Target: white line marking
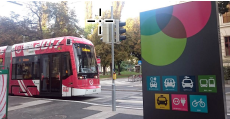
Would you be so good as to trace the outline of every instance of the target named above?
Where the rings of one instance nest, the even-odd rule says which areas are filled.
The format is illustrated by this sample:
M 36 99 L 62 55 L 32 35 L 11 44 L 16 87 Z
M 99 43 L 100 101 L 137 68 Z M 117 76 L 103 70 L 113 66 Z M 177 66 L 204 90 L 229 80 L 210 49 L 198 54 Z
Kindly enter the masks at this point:
M 8 110 L 9 111 L 15 110 L 27 107 L 38 105 L 50 102 L 52 101 L 42 100 L 35 100 L 37 101 L 32 101 L 24 103 L 22 103 L 22 104 L 17 106 L 9 107 Z
M 227 113 L 227 115 L 230 115 L 230 113 Z
M 136 110 L 130 109 L 121 109 L 123 108 L 118 109 L 114 112 L 115 111 L 112 111 L 110 107 L 106 107 L 94 106 L 90 106 L 82 109 L 88 110 L 92 110 L 101 111 L 101 112 L 87 117 L 82 119 L 93 119 L 97 118 L 98 119 L 103 119 L 111 117 L 119 113 L 134 115 L 138 115 L 143 116 L 143 111 Z
M 128 98 L 141 98 L 142 99 L 144 97 L 140 96 L 141 97 L 135 96 L 131 96 Z
M 143 103 L 143 101 L 139 101 L 129 100 L 117 100 L 115 101 L 120 102 L 133 103 Z
M 81 101 L 68 100 L 68 102 L 74 102 L 75 104 L 75 102 L 79 103 L 92 105 L 97 106 L 110 107 L 113 105 L 108 105 L 93 103 Z M 143 110 L 143 108 L 130 107 L 120 106 L 115 106 L 118 108 L 131 109 L 139 110 Z M 57 101 L 61 101 L 65 102 L 67 100 L 53 99 L 39 98 L 34 98 L 36 99 L 49 100 L 54 101 L 52 100 Z M 12 97 L 14 96 L 10 96 L 8 97 Z M 30 98 L 32 97 L 27 97 Z
M 86 100 L 87 101 L 93 101 L 101 99 L 104 99 L 102 98 L 95 98 Z

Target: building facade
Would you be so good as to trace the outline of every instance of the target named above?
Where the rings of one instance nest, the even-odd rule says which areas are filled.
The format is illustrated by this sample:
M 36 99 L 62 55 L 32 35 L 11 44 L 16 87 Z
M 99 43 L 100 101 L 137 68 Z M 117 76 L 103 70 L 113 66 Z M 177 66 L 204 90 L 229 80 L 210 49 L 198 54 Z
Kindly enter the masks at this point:
M 223 66 L 230 66 L 230 12 L 228 12 L 222 15 L 219 15 L 219 20 L 220 32 L 221 48 L 223 62 Z

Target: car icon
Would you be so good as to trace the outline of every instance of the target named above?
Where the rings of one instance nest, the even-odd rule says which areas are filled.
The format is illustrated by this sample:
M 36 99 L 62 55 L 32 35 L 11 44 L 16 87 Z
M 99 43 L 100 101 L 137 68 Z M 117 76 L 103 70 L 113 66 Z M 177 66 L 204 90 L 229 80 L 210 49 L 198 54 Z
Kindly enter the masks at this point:
M 182 82 L 182 86 L 183 88 L 190 87 L 188 88 L 193 88 L 193 81 L 190 79 L 183 79 Z
M 171 87 L 174 88 L 175 87 L 175 83 L 174 79 L 170 78 L 166 78 L 164 82 L 164 85 L 167 89 L 167 87 Z
M 167 105 L 167 101 L 166 97 L 165 97 L 162 95 L 160 95 L 157 99 L 157 104 L 160 105 L 165 105 L 166 106 Z

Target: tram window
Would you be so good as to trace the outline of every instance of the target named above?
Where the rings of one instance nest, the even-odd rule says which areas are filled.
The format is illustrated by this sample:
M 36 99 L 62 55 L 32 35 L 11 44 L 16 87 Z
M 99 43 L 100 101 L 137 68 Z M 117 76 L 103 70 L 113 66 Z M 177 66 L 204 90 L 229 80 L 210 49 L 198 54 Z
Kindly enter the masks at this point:
M 29 63 L 23 63 L 23 68 L 22 66 L 23 70 L 23 79 L 32 79 L 32 62 L 27 62 Z
M 71 75 L 72 75 L 71 61 L 69 53 L 64 53 L 63 55 L 63 59 L 62 68 L 63 66 L 62 71 L 62 79 L 64 79 L 70 76 Z
M 13 58 L 12 76 L 12 79 L 32 79 L 32 70 L 33 72 L 32 68 L 33 64 L 32 66 L 33 62 L 33 56 L 27 56 L 25 57 L 21 57 Z
M 38 55 L 34 56 L 33 69 L 33 79 L 40 79 L 40 70 L 39 72 L 40 68 L 40 57 L 41 56 Z
M 3 65 L 3 58 L 0 58 L 0 65 Z

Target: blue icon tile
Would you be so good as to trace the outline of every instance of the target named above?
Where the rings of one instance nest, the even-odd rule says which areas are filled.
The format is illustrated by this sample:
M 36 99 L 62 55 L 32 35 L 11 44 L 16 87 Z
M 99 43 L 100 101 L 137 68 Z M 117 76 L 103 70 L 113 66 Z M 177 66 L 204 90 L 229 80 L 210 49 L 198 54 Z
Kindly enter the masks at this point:
M 205 95 L 190 95 L 190 110 L 191 112 L 195 112 L 208 113 L 207 97 L 206 95 Z
M 147 90 L 152 91 L 160 91 L 160 76 L 147 76 Z
M 164 91 L 177 91 L 177 77 L 175 76 L 162 76 L 163 90 Z

